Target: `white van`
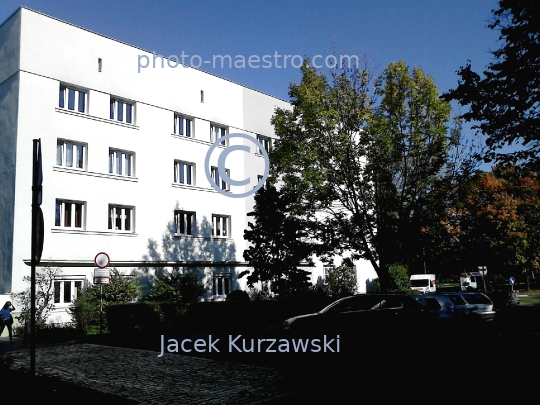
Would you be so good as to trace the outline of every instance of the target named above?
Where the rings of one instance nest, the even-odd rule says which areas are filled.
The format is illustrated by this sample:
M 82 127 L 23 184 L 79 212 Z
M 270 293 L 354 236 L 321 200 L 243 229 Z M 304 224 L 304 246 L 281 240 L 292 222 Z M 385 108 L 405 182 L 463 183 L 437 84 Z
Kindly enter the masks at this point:
M 415 274 L 410 276 L 410 285 L 411 289 L 421 292 L 423 294 L 437 291 L 436 290 L 436 282 L 434 274 Z

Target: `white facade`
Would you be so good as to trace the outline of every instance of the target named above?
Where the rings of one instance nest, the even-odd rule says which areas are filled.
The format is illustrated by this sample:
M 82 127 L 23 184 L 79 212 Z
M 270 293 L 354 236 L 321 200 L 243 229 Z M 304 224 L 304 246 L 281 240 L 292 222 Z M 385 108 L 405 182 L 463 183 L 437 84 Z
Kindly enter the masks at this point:
M 146 55 L 152 63 L 156 55 L 22 7 L 0 26 L 0 285 L 0 294 L 7 295 L 28 288 L 21 278 L 29 273 L 31 218 L 32 152 L 33 139 L 41 138 L 43 169 L 43 204 L 45 235 L 41 264 L 62 267 L 64 277 L 57 305 L 58 313 L 64 313 L 83 278 L 92 279 L 95 254 L 105 252 L 111 257 L 111 266 L 130 272 L 136 268 L 142 275 L 149 270 L 141 262 L 165 261 L 171 266 L 204 261 L 215 265 L 197 267 L 208 288 L 207 298 L 224 295 L 227 290 L 240 287 L 236 276 L 247 245 L 242 236 L 248 220 L 246 214 L 253 208 L 253 197 L 229 198 L 212 189 L 204 171 L 204 160 L 216 133 L 243 133 L 255 137 L 274 138 L 270 119 L 276 107 L 287 108 L 289 103 L 195 69 L 182 66 L 172 68 L 158 56 L 155 68 L 138 69 L 140 55 Z M 256 185 L 265 168 L 264 159 L 248 140 L 232 139 L 230 145 L 241 143 L 250 147 L 250 153 L 232 152 L 225 163 L 232 179 L 250 178 L 250 183 L 242 188 L 230 187 L 231 192 L 248 191 Z M 218 153 L 213 153 L 210 164 L 217 166 Z M 230 262 L 228 266 L 216 267 L 215 262 Z

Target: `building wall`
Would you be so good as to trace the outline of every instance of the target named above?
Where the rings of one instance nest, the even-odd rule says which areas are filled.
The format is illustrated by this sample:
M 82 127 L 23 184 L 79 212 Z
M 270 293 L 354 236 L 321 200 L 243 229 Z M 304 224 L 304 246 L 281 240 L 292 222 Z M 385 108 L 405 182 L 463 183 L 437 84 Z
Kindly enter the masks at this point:
M 0 29 L 0 128 L 2 132 L 0 171 L 0 219 L 3 230 L 0 234 L 0 293 L 18 292 L 27 287 L 22 278 L 29 273 L 30 244 L 31 220 L 32 140 L 40 137 L 42 144 L 43 179 L 43 204 L 45 238 L 41 266 L 67 259 L 84 263 L 86 267 L 62 267 L 66 279 L 92 278 L 93 269 L 92 260 L 98 252 L 106 252 L 113 262 L 148 261 L 244 261 L 242 254 L 247 245 L 243 233 L 249 219 L 245 216 L 253 207 L 253 196 L 242 199 L 225 197 L 212 188 L 204 173 L 204 160 L 211 143 L 211 125 L 226 126 L 229 133 L 243 133 L 253 136 L 275 137 L 270 120 L 276 108 L 290 108 L 286 102 L 198 70 L 181 66 L 170 68 L 171 62 L 151 53 L 21 7 Z M 236 193 L 252 189 L 264 172 L 265 162 L 252 143 L 244 139 L 231 139 L 230 145 L 242 144 L 250 147 L 250 153 L 234 152 L 229 155 L 226 165 L 233 179 L 251 179 L 247 186 L 230 188 Z M 109 173 L 110 150 L 120 151 L 131 155 L 133 163 L 131 175 Z M 176 210 L 197 213 L 192 236 L 174 235 L 174 214 Z M 231 290 L 240 286 L 235 273 L 244 269 L 231 267 L 217 268 L 202 267 L 197 269 L 208 287 L 208 297 L 212 296 L 212 273 L 231 274 Z M 132 218 L 130 231 L 109 229 L 110 205 L 131 210 Z M 193 180 L 191 185 L 174 183 L 175 159 L 193 164 Z M 132 104 L 132 123 L 110 118 L 111 99 Z M 226 237 L 212 236 L 212 214 L 231 216 L 230 231 Z M 174 114 L 181 114 L 192 121 L 192 137 L 174 133 Z M 70 144 L 80 145 L 83 153 L 82 167 L 69 167 L 66 161 Z M 82 226 L 64 226 L 65 211 L 82 206 Z M 85 104 L 83 113 L 69 107 L 70 96 L 78 100 L 79 93 L 84 94 Z M 153 270 L 146 268 L 135 269 L 140 275 L 149 279 Z M 55 316 L 66 317 L 67 304 L 58 306 Z M 209 162 L 217 167 L 217 154 L 213 153 Z M 60 103 L 60 94 L 64 86 L 64 107 Z M 149 66 L 144 70 L 139 67 L 147 61 Z
M 19 78 L 19 55 L 20 19 L 17 15 L 13 17 L 0 26 L 0 134 L 1 138 L 0 147 L 0 285 L 0 294 L 9 292 L 12 279 L 11 265 L 13 258 L 14 219 L 15 199 L 16 156 L 17 152 L 16 141 L 17 137 Z

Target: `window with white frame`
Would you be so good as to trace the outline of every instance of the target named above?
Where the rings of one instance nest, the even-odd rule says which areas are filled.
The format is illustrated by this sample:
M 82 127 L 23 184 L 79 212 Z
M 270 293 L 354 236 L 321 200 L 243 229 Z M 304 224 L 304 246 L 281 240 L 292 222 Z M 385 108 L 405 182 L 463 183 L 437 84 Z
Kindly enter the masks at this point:
M 109 204 L 109 208 L 108 229 L 116 231 L 129 232 L 133 232 L 134 230 L 133 223 L 134 225 L 134 207 L 129 206 L 117 205 Z
M 227 183 L 222 179 L 220 177 L 219 171 L 217 167 L 212 166 L 211 169 L 211 177 L 215 184 L 223 190 L 225 190 L 229 191 L 230 189 L 230 184 Z M 230 171 L 229 169 L 225 169 L 227 175 L 230 179 Z
M 86 91 L 70 87 L 64 85 L 60 85 L 59 96 L 59 108 L 85 113 L 86 111 L 86 105 L 87 95 Z
M 271 138 L 258 135 L 257 138 L 257 139 L 263 146 L 267 153 L 271 151 L 272 143 L 272 142 Z M 259 147 L 258 153 L 261 154 L 262 154 L 262 152 Z
M 227 237 L 230 235 L 231 221 L 231 217 L 223 215 L 213 214 L 212 217 L 212 236 L 217 237 Z
M 327 278 L 329 273 L 335 269 L 335 266 L 331 265 L 325 265 L 327 266 L 323 266 L 323 280 L 326 280 Z
M 210 129 L 210 140 L 213 144 L 216 140 L 228 134 L 228 130 L 227 127 L 221 126 L 215 124 L 211 124 Z M 219 144 L 222 145 L 227 146 L 228 144 L 228 139 L 227 141 L 223 141 Z
M 212 290 L 213 295 L 225 295 L 229 294 L 230 290 L 230 274 L 216 273 L 213 276 L 213 292 Z
M 115 149 L 109 148 L 109 173 L 119 175 L 130 177 L 134 177 L 134 153 L 129 151 Z
M 195 185 L 195 165 L 196 164 L 182 161 L 176 160 L 174 162 L 174 183 L 189 185 Z
M 111 97 L 110 102 L 110 119 L 131 124 L 134 122 L 134 104 L 130 102 L 115 98 Z
M 174 118 L 174 124 L 173 133 L 177 135 L 182 135 L 188 137 L 192 137 L 193 129 L 193 123 L 192 119 L 175 113 Z
M 185 211 L 181 210 L 175 210 L 174 215 L 173 233 L 176 235 L 185 235 L 183 236 L 193 235 L 193 228 L 195 224 L 196 217 L 194 212 Z
M 56 165 L 71 168 L 85 170 L 86 166 L 87 144 L 85 143 L 74 142 L 68 140 L 58 139 L 57 142 Z
M 79 297 L 84 283 L 84 277 L 80 276 L 79 278 L 75 279 L 56 279 L 54 282 L 54 304 L 66 304 L 71 303 Z
M 65 228 L 76 228 L 83 229 L 84 227 L 85 202 L 56 199 L 55 220 L 55 226 Z

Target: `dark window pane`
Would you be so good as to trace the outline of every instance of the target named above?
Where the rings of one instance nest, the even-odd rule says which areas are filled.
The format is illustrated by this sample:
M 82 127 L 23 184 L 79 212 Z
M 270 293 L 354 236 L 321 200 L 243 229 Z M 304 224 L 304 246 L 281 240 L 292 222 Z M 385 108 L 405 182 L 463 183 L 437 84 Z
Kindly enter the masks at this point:
M 184 118 L 180 117 L 178 117 L 178 130 L 179 130 L 178 134 L 183 135 L 184 135 Z
M 83 168 L 83 161 L 84 163 L 83 157 L 84 153 L 84 149 L 82 145 L 76 145 L 77 155 L 76 167 L 79 168 Z
M 179 182 L 183 184 L 184 184 L 184 173 L 185 165 L 184 163 L 180 163 L 179 166 Z
M 187 178 L 186 183 L 189 185 L 193 184 L 192 183 L 191 179 L 192 173 L 192 166 L 190 165 L 186 165 L 186 170 Z
M 185 134 L 187 137 L 191 137 L 191 120 L 187 119 L 185 121 L 186 123 Z
M 58 202 L 56 202 L 55 217 L 55 226 L 61 226 L 61 211 L 62 203 Z
M 120 101 L 117 101 L 117 120 L 119 121 L 123 121 L 123 111 L 124 103 Z
M 80 91 L 79 92 L 78 110 L 80 112 L 84 112 L 85 110 L 85 93 Z
M 75 109 L 75 90 L 73 89 L 68 89 L 68 109 L 73 110 Z
M 71 282 L 68 281 L 63 283 L 64 285 L 64 295 L 63 293 L 64 299 L 63 303 L 67 303 L 71 302 Z
M 192 214 L 187 214 L 187 219 L 186 217 L 187 226 L 186 233 L 187 235 L 191 235 L 192 233 Z
M 126 103 L 126 122 L 128 123 L 132 123 L 132 105 Z
M 125 211 L 125 226 L 124 230 L 129 231 L 131 230 L 131 218 L 132 210 L 126 208 Z
M 121 215 L 122 213 L 120 208 L 115 208 L 115 228 L 116 230 L 120 230 L 121 228 L 121 222 L 122 218 Z
M 125 175 L 127 176 L 131 176 L 131 169 L 132 155 L 128 153 L 126 153 L 125 156 Z
M 114 119 L 114 112 L 115 106 L 115 102 L 116 101 L 112 100 L 110 102 L 110 119 Z
M 75 222 L 74 226 L 80 228 L 82 227 L 82 204 L 73 204 L 75 207 L 75 219 L 74 217 Z
M 64 203 L 64 227 L 71 227 L 71 218 L 72 204 L 70 203 Z
M 66 89 L 64 86 L 60 86 L 59 97 L 59 106 L 60 108 L 64 108 L 65 106 L 65 93 Z
M 55 280 L 54 285 L 54 303 L 60 303 L 60 282 L 56 282 Z
M 114 215 L 114 208 L 111 208 L 110 206 L 109 210 L 108 227 L 108 229 L 113 229 Z

